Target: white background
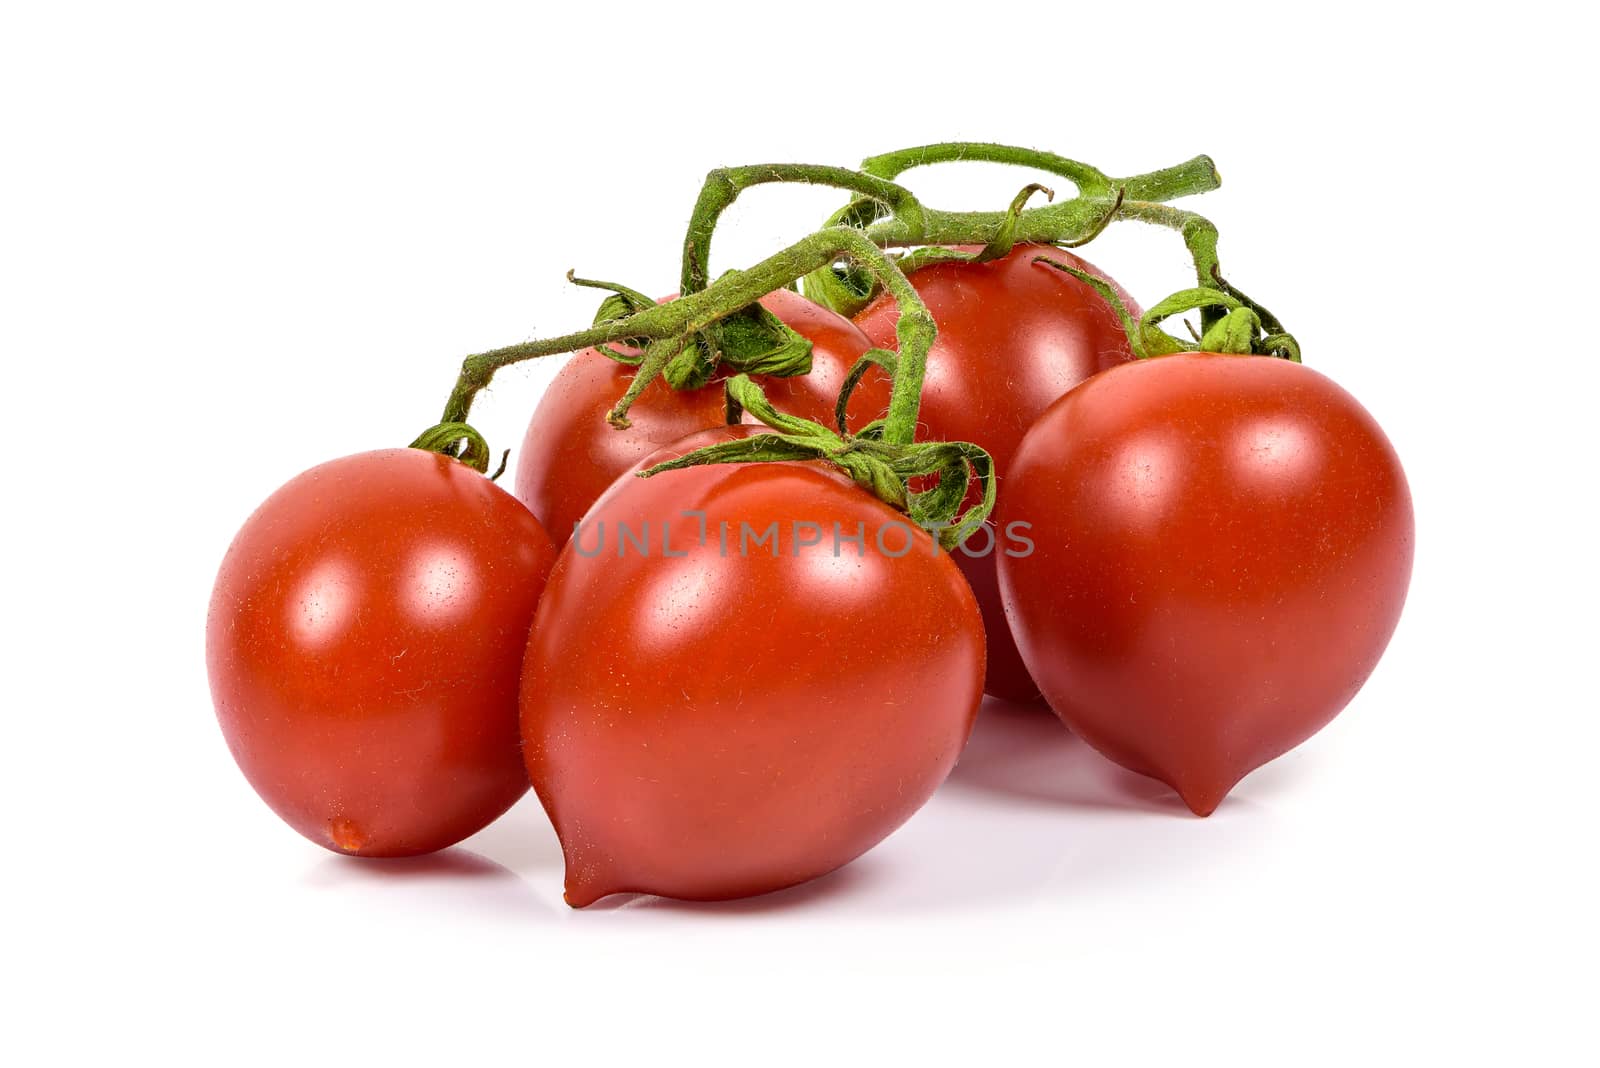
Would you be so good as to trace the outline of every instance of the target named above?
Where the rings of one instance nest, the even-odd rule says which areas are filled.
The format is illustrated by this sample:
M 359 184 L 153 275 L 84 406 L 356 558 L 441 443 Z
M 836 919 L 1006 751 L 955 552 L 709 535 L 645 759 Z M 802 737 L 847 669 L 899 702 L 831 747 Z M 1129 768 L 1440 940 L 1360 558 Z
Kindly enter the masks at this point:
M 9 1063 L 134 1057 L 461 1063 L 489 1054 L 530 1063 L 788 1062 L 1181 1063 L 1595 1063 L 1594 692 L 1595 603 L 1592 60 L 1553 5 L 1529 2 L 1474 15 L 1475 5 L 1277 5 L 1229 13 L 1216 5 L 856 6 L 562 5 L 516 14 L 469 5 L 18 5 L 0 19 L 0 311 L 8 450 L 4 536 L 4 1017 L 0 1053 Z M 1354 391 L 1390 431 L 1413 480 L 1420 541 L 1411 601 L 1385 661 L 1347 713 L 1308 745 L 1247 779 L 1211 820 L 1187 817 L 1160 787 L 1110 767 L 1044 718 L 988 712 L 954 779 L 898 835 L 838 875 L 782 895 L 716 907 L 639 899 L 574 913 L 561 904 L 558 846 L 532 798 L 461 848 L 418 862 L 373 865 L 328 855 L 280 825 L 232 767 L 210 710 L 202 653 L 205 599 L 228 538 L 260 499 L 299 470 L 340 454 L 403 443 L 437 416 L 461 354 L 586 323 L 596 298 L 562 282 L 569 267 L 659 293 L 674 288 L 680 233 L 703 172 L 717 164 L 785 160 L 844 163 L 901 145 L 963 138 L 1036 144 L 1127 174 L 1211 153 L 1226 184 L 1194 205 L 1219 222 L 1226 271 L 1288 322 L 1312 363 Z M 809 231 L 840 199 L 822 190 L 760 189 L 732 213 L 716 267 L 744 265 Z M 1178 240 L 1125 223 L 1089 252 L 1146 302 L 1187 282 Z M 939 207 L 1001 207 L 1029 174 L 975 166 L 918 172 L 911 183 Z M 496 447 L 514 445 L 555 363 L 507 371 L 473 414 Z

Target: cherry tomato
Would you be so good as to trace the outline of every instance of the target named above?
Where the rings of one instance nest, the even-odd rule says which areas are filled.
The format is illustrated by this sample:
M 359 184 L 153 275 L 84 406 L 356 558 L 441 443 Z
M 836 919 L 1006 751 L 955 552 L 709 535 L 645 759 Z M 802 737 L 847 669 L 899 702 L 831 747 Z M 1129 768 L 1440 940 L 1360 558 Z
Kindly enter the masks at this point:
M 897 828 L 923 804 L 951 769 L 970 731 L 981 695 L 983 637 L 977 605 L 950 558 L 905 518 L 832 471 L 807 463 L 702 466 L 617 482 L 592 509 L 556 564 L 528 643 L 521 694 L 523 742 L 530 777 L 561 838 L 566 861 L 566 899 L 576 907 L 628 890 L 703 901 L 753 895 L 797 884 L 847 864 Z
M 1081 737 L 1114 761 L 1172 785 L 1196 814 L 1208 815 L 1242 776 L 1312 736 L 1352 699 L 1378 661 L 1399 619 L 1412 567 L 1414 533 L 1411 497 L 1398 457 L 1376 422 L 1347 392 L 1308 367 L 1272 358 L 1190 353 L 1139 361 L 1104 372 L 1061 398 L 1030 430 L 1015 457 L 999 508 L 1002 522 L 1028 521 L 1033 553 L 998 559 L 1005 607 L 1024 660 L 1054 710 Z
M 312 468 L 276 491 L 246 522 L 227 552 L 214 587 L 207 626 L 207 659 L 217 716 L 231 751 L 250 783 L 279 816 L 310 840 L 338 852 L 368 856 L 414 855 L 447 847 L 482 828 L 518 800 L 529 784 L 520 758 L 516 702 L 521 657 L 535 608 L 557 552 L 528 510 L 476 471 L 452 458 L 415 449 L 389 449 L 353 455 Z
M 590 348 L 577 354 L 560 372 L 542 398 L 530 422 L 517 463 L 515 491 L 561 545 L 570 537 L 574 526 L 605 489 L 644 456 L 687 435 L 725 421 L 725 399 L 720 377 L 699 390 L 674 391 L 664 382 L 654 383 L 642 393 L 628 415 L 633 426 L 619 431 L 606 422 L 605 415 L 626 390 L 636 370 Z M 800 376 L 759 379 L 770 400 L 781 410 L 832 426 L 838 390 L 851 366 L 871 345 L 849 320 L 789 290 L 778 290 L 761 299 L 762 305 L 813 343 L 811 373 Z M 853 427 L 884 414 L 889 400 L 890 379 L 874 368 L 852 397 L 849 412 Z
M 1002 500 L 1012 456 L 1030 425 L 1056 399 L 1092 374 L 1133 358 L 1118 315 L 1088 284 L 1035 259 L 1042 255 L 1104 278 L 1103 273 L 1079 257 L 1051 246 L 1020 245 L 1007 255 L 987 263 L 935 263 L 914 272 L 910 279 L 935 319 L 939 333 L 930 353 L 921 404 L 919 437 L 975 442 L 993 457 Z M 1040 691 L 1026 671 L 1007 626 L 998 591 L 994 560 L 1009 540 L 992 526 L 987 534 L 976 534 L 953 556 L 972 585 L 983 613 L 988 641 L 987 693 L 1014 701 L 1036 700 Z M 894 349 L 898 310 L 892 299 L 881 297 L 857 316 L 856 322 L 875 346 Z M 1140 313 L 1135 302 L 1118 288 L 1118 294 L 1136 318 Z

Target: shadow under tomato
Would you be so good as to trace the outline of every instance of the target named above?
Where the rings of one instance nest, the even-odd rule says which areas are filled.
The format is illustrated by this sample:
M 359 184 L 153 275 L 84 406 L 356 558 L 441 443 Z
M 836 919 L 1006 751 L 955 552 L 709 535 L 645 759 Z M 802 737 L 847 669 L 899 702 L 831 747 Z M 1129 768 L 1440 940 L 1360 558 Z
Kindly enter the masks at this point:
M 515 878 L 515 874 L 494 861 L 459 847 L 454 847 L 434 853 L 412 857 L 390 858 L 370 858 L 354 856 L 333 855 L 324 863 L 330 870 L 327 878 L 313 880 L 319 885 L 332 885 L 340 882 L 366 880 L 373 881 L 416 881 L 434 879 L 478 879 Z
M 402 903 L 414 902 L 416 908 L 435 914 L 441 908 L 487 912 L 508 912 L 526 916 L 530 914 L 548 914 L 527 882 L 505 866 L 467 849 L 457 846 L 431 854 L 404 858 L 367 858 L 330 854 L 305 875 L 305 883 L 319 889 L 336 890 L 351 888 L 391 895 L 390 900 Z
M 1168 785 L 1124 769 L 1103 757 L 1069 731 L 1046 706 L 1019 704 L 986 698 L 970 740 L 943 789 L 983 793 L 1032 804 L 1080 808 L 1136 810 L 1189 816 L 1188 809 Z
M 837 904 L 878 883 L 878 868 L 868 855 L 821 877 L 796 886 L 751 897 L 719 901 L 686 901 L 647 894 L 621 893 L 608 896 L 579 911 L 584 914 L 625 910 L 704 915 L 744 915 L 787 912 L 814 906 L 829 906 Z

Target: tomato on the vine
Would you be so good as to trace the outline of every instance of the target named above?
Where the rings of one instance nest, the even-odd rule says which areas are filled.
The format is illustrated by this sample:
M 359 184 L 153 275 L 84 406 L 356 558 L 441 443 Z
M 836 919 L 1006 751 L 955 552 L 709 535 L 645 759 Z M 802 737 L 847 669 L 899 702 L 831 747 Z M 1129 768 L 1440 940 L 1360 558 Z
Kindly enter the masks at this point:
M 245 523 L 227 552 L 213 590 L 207 626 L 207 660 L 218 721 L 238 765 L 265 802 L 303 836 L 338 853 L 401 857 L 445 848 L 482 828 L 513 804 L 529 786 L 519 754 L 517 687 L 529 625 L 556 554 L 550 539 L 528 510 L 484 476 L 456 459 L 418 449 L 390 449 L 357 454 L 314 467 L 277 490 Z
M 556 376 L 532 415 L 517 461 L 514 493 L 538 516 L 558 545 L 570 538 L 575 524 L 609 485 L 644 456 L 691 433 L 725 422 L 726 409 L 721 376 L 697 390 L 674 390 L 664 380 L 650 384 L 627 413 L 632 426 L 618 431 L 604 417 L 626 390 L 637 370 L 592 348 L 579 352 Z M 763 306 L 812 343 L 812 369 L 807 375 L 760 378 L 768 396 L 780 409 L 831 426 L 836 398 L 849 368 L 871 346 L 862 333 L 847 319 L 789 290 L 777 290 L 760 300 Z M 853 427 L 881 416 L 888 403 L 889 379 L 873 368 L 852 397 L 848 414 Z
M 1030 425 L 1056 399 L 1090 375 L 1133 358 L 1126 334 L 1114 309 L 1088 284 L 1036 259 L 1046 257 L 1104 278 L 1104 274 L 1080 258 L 1053 246 L 1024 244 L 988 263 L 941 261 L 915 270 L 909 278 L 937 323 L 938 335 L 929 354 L 919 417 L 927 439 L 970 441 L 986 449 L 993 459 L 1002 496 L 1013 454 Z M 977 534 L 953 554 L 979 599 L 988 640 L 987 693 L 1015 701 L 1036 700 L 1040 692 L 1019 657 L 1000 604 L 994 560 L 1009 540 L 991 524 L 988 534 Z M 873 345 L 894 349 L 899 310 L 894 300 L 884 294 L 856 316 L 856 322 Z M 1134 301 L 1117 289 L 1135 318 L 1139 313 Z
M 1358 402 L 1331 380 L 1300 364 L 1259 356 L 1188 353 L 1151 358 L 1109 370 L 1068 393 L 1037 421 L 1017 450 L 999 509 L 1002 522 L 1028 521 L 1033 552 L 998 559 L 1004 603 L 1023 658 L 1053 709 L 1084 740 L 1118 763 L 1171 784 L 1197 814 L 1208 815 L 1242 776 L 1309 738 L 1347 704 L 1373 671 L 1397 623 L 1410 579 L 1414 534 L 1411 497 L 1399 460 L 1380 427 Z
M 981 694 L 984 640 L 977 605 L 951 559 L 907 519 L 842 476 L 813 462 L 704 465 L 619 481 L 592 508 L 554 569 L 528 642 L 521 694 L 523 742 L 530 777 L 563 842 L 568 903 L 581 907 L 611 893 L 633 891 L 690 899 L 724 899 L 780 889 L 838 869 L 893 831 L 923 804 L 951 769 L 969 733 Z M 718 430 L 665 452 L 663 459 L 740 431 Z

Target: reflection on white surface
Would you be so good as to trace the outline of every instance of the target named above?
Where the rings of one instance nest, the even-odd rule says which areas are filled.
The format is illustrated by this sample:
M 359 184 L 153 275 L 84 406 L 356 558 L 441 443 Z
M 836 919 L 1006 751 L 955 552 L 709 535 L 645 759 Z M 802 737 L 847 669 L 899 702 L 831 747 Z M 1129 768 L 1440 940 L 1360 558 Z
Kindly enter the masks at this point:
M 307 869 L 302 879 L 306 885 L 321 890 L 336 890 L 359 894 L 385 895 L 391 904 L 423 915 L 445 907 L 459 911 L 468 911 L 509 923 L 525 923 L 546 917 L 559 903 L 542 902 L 526 882 L 507 866 L 460 846 L 417 857 L 381 859 L 350 857 L 328 853 Z M 555 853 L 552 877 L 560 879 L 559 852 Z
M 428 858 L 382 863 L 315 853 L 308 878 L 320 886 L 359 888 L 422 920 L 441 911 L 481 913 L 492 923 L 518 912 L 533 921 L 539 913 L 572 920 L 581 931 L 613 926 L 636 933 L 639 925 L 764 914 L 808 924 L 818 917 L 863 918 L 949 912 L 1003 913 L 1021 903 L 1044 900 L 1088 902 L 1167 887 L 1172 881 L 1199 878 L 1227 856 L 1246 857 L 1266 843 L 1276 821 L 1260 802 L 1275 794 L 1274 776 L 1253 776 L 1208 820 L 1197 819 L 1166 786 L 1110 764 L 1071 734 L 1047 710 L 986 699 L 971 740 L 954 772 L 925 808 L 881 845 L 829 876 L 784 891 L 736 901 L 697 903 L 631 894 L 614 895 L 575 913 L 561 901 L 563 870 L 559 843 L 536 797 L 530 793 L 506 815 L 456 849 Z
M 684 902 L 644 895 L 616 894 L 574 914 L 560 900 L 563 872 L 559 843 L 537 799 L 531 794 L 500 820 L 466 841 L 471 864 L 497 876 L 515 872 L 520 882 L 497 881 L 491 912 L 498 914 L 518 894 L 589 931 L 602 927 L 638 932 L 640 923 L 670 923 L 759 913 L 807 924 L 818 917 L 900 917 L 931 912 L 1001 914 L 1021 903 L 1046 900 L 1089 902 L 1115 900 L 1128 893 L 1163 893 L 1175 881 L 1204 878 L 1228 857 L 1248 858 L 1270 838 L 1276 822 L 1264 802 L 1278 792 L 1283 773 L 1251 775 L 1210 819 L 1197 819 L 1165 785 L 1117 767 L 1076 738 L 1047 710 L 986 699 L 971 740 L 954 772 L 925 808 L 881 845 L 829 876 L 784 891 L 728 902 Z M 407 892 L 411 884 L 403 864 L 369 874 L 345 858 L 329 858 L 318 877 Z M 459 907 L 477 894 L 452 889 L 450 879 L 439 878 L 413 903 L 419 911 Z

